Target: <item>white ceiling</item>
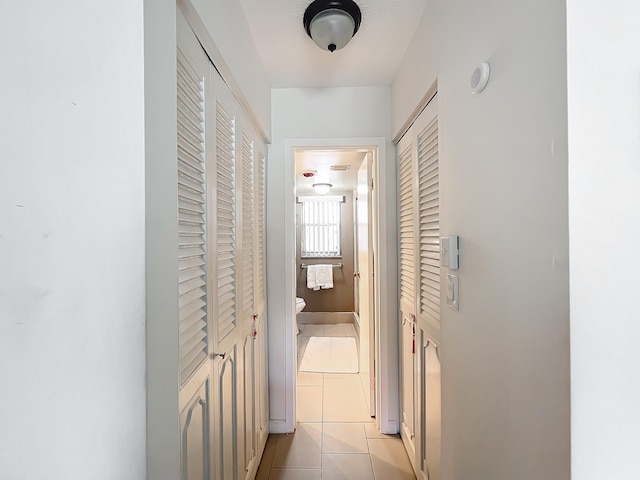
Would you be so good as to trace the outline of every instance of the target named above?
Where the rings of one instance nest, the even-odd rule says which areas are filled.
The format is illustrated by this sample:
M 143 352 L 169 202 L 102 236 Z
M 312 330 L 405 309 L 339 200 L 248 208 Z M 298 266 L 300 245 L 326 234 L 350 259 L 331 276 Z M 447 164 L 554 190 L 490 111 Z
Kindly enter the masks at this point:
M 357 187 L 358 170 L 366 155 L 367 150 L 347 150 L 325 149 L 323 150 L 312 150 L 296 151 L 294 156 L 296 171 L 296 194 L 309 194 L 313 193 L 312 183 L 323 182 L 333 184 L 332 191 L 354 191 Z M 346 165 L 350 168 L 345 171 L 331 171 L 332 165 Z M 317 173 L 314 177 L 306 178 L 301 174 L 306 171 L 313 171 Z
M 243 7 L 258 51 L 273 88 L 296 87 L 381 86 L 390 85 L 416 29 L 428 0 L 355 0 L 362 12 L 362 21 L 360 29 L 346 47 L 333 53 L 323 51 L 307 36 L 302 22 L 304 11 L 312 0 L 240 0 Z

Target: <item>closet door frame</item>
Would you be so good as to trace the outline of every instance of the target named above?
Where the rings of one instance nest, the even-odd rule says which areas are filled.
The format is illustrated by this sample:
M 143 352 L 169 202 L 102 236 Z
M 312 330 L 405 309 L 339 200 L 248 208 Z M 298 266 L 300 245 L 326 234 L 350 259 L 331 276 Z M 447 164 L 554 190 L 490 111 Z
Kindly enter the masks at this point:
M 413 199 L 414 283 L 415 288 L 414 305 L 408 305 L 401 297 L 400 352 L 402 378 L 401 393 L 405 395 L 401 400 L 402 418 L 412 420 L 413 430 L 403 421 L 401 435 L 417 477 L 422 480 L 439 480 L 441 459 L 441 431 L 440 320 L 442 273 L 440 266 L 439 227 L 440 220 L 439 157 L 438 144 L 439 132 L 438 97 L 435 90 L 397 144 L 399 186 L 402 190 L 401 162 L 410 151 L 411 159 Z M 413 354 L 410 360 L 407 354 L 407 328 L 413 328 Z M 409 408 L 413 402 L 413 412 L 404 412 L 405 407 Z M 400 274 L 402 279 L 401 253 L 399 249 Z M 399 221 L 399 234 L 402 234 L 402 217 Z M 413 382 L 406 378 L 413 370 Z M 435 142 L 435 147 L 425 141 Z M 435 148 L 435 157 L 431 151 Z

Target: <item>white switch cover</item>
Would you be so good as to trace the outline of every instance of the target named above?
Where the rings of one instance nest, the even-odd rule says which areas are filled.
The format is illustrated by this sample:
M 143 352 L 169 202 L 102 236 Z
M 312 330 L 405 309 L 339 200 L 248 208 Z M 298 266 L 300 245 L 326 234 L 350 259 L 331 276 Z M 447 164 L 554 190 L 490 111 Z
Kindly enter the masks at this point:
M 459 268 L 459 235 L 449 235 L 451 236 L 441 237 L 440 240 L 441 265 L 454 270 Z
M 447 274 L 447 286 L 446 290 L 447 294 L 447 304 L 451 309 L 455 310 L 459 310 L 459 303 L 458 299 L 459 295 L 459 285 L 458 276 L 451 274 Z

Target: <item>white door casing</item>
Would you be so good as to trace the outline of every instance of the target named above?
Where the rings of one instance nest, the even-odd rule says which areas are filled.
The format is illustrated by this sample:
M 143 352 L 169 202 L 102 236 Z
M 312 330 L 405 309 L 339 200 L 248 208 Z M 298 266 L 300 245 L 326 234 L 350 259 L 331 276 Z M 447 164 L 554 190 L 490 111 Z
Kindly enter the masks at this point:
M 373 229 L 372 175 L 374 164 L 373 155 L 370 151 L 365 157 L 358 172 L 358 191 L 356 199 L 356 253 L 359 306 L 360 348 L 360 371 L 371 416 L 375 416 L 375 370 L 374 368 L 375 336 L 374 320 L 375 316 L 374 305 L 374 284 L 373 271 L 374 260 Z

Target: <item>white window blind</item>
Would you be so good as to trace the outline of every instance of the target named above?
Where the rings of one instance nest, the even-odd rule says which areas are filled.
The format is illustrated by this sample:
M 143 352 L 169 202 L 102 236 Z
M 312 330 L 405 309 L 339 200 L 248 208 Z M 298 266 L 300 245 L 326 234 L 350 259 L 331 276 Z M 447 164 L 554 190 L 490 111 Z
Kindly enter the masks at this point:
M 236 218 L 235 183 L 236 179 L 235 164 L 235 121 L 226 111 L 223 106 L 217 103 L 216 118 L 217 191 L 216 206 L 217 238 L 217 274 L 218 294 L 217 317 L 217 341 L 221 343 L 237 325 L 236 296 Z
M 204 81 L 196 73 L 180 50 L 177 51 L 177 119 L 178 199 L 178 219 L 179 249 L 178 253 L 179 283 L 179 340 L 180 376 L 182 385 L 208 357 L 206 249 L 206 200 L 204 138 Z
M 253 170 L 254 164 L 254 148 L 253 141 L 247 135 L 243 133 L 242 138 L 242 244 L 243 270 L 242 282 L 243 288 L 243 304 L 244 312 L 254 312 L 254 245 L 254 174 Z
M 340 235 L 341 231 L 341 205 L 344 201 L 344 197 L 298 197 L 302 206 L 301 219 L 301 257 L 337 257 L 341 255 Z
M 413 306 L 415 301 L 415 268 L 414 264 L 415 260 L 414 222 L 413 217 L 414 213 L 413 190 L 414 173 L 412 151 L 410 143 L 400 154 L 399 160 L 400 166 L 400 271 L 400 284 L 401 302 L 406 302 L 407 305 Z
M 257 300 L 259 305 L 264 302 L 266 298 L 265 285 L 266 268 L 265 257 L 265 186 L 265 158 L 263 154 L 259 154 L 255 166 L 256 203 L 257 257 Z
M 418 136 L 419 214 L 420 278 L 420 304 L 421 312 L 439 324 L 440 316 L 440 269 L 439 236 L 439 166 L 438 143 L 438 120 L 436 116 Z

